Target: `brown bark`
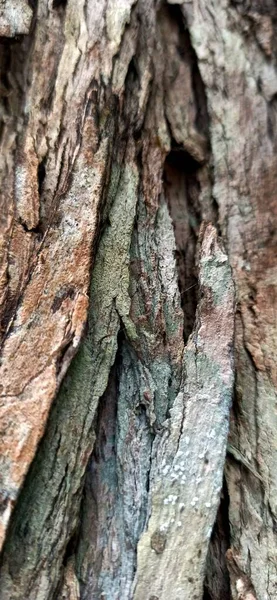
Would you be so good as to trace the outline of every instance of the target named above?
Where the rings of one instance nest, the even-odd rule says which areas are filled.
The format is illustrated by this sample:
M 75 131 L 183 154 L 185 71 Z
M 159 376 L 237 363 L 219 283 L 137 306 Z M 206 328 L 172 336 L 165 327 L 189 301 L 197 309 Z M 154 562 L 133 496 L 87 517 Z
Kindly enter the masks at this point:
M 277 214 L 276 119 L 276 9 L 274 0 L 246 2 L 194 0 L 187 2 L 155 2 L 151 0 L 41 0 L 37 3 L 4 1 L 0 7 L 1 63 L 1 161 L 0 284 L 1 309 L 0 420 L 0 538 L 3 545 L 0 578 L 0 599 L 135 600 L 195 599 L 212 600 L 273 600 L 277 594 L 276 491 L 277 480 L 276 373 L 276 218 Z

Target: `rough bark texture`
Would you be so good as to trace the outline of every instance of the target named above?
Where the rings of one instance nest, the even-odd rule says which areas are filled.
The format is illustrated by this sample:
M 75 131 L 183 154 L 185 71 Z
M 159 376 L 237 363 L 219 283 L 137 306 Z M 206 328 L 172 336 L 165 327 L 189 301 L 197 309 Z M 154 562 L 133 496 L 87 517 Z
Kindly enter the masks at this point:
M 165 2 L 150 0 L 40 0 L 36 3 L 4 0 L 0 1 L 1 78 L 1 192 L 0 273 L 1 322 L 0 407 L 0 540 L 3 545 L 0 575 L 0 600 L 167 600 L 273 600 L 277 594 L 277 524 L 276 301 L 277 132 L 276 7 L 273 1 L 200 0 Z

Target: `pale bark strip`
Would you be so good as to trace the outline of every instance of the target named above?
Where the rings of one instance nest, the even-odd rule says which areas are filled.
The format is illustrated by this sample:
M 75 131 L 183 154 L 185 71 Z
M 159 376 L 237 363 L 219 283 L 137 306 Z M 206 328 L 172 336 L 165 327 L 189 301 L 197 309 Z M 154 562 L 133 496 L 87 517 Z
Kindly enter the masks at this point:
M 229 413 L 234 379 L 233 356 L 234 310 L 234 292 L 231 271 L 226 254 L 218 243 L 215 229 L 210 225 L 206 228 L 201 248 L 199 273 L 201 296 L 196 318 L 196 324 L 184 352 L 184 382 L 170 412 L 171 416 L 166 425 L 166 431 L 155 441 L 154 462 L 151 473 L 150 516 L 146 532 L 142 536 L 138 545 L 138 562 L 134 594 L 135 600 L 153 596 L 160 600 L 190 598 L 202 599 L 207 550 L 220 496 L 228 431 Z
M 29 33 L 32 16 L 32 10 L 27 0 L 0 0 L 0 36 L 11 37 Z

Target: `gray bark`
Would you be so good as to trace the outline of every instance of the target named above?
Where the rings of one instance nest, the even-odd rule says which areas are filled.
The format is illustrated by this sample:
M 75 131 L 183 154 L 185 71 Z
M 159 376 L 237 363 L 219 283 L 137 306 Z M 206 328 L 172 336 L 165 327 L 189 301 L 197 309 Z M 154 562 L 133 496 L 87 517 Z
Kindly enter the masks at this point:
M 37 4 L 7 0 L 0 5 L 1 65 L 1 192 L 0 257 L 1 336 L 0 433 L 0 539 L 1 543 L 0 600 L 69 600 L 274 600 L 277 592 L 276 487 L 277 483 L 276 362 L 276 218 L 277 214 L 276 119 L 277 70 L 276 26 L 277 12 L 274 2 L 199 1 L 166 3 L 149 0 L 40 0 Z

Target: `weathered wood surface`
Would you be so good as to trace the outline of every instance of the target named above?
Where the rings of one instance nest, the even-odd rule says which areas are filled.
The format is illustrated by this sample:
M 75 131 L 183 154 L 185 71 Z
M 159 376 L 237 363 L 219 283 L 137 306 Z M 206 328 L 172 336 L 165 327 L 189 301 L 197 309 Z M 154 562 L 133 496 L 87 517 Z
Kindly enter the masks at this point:
M 0 581 L 0 600 L 94 599 L 203 599 L 203 584 L 210 600 L 272 600 L 277 593 L 276 487 L 277 483 L 276 348 L 276 215 L 277 211 L 276 114 L 276 3 L 193 0 L 189 2 L 155 3 L 150 0 L 86 0 L 40 0 L 36 5 L 8 0 L 0 3 L 1 79 L 1 186 L 0 277 L 1 317 L 0 490 L 2 559 Z M 226 484 L 222 486 L 232 382 L 235 374 L 235 391 L 225 472 Z M 232 278 L 236 289 L 234 363 L 232 357 L 234 314 Z

